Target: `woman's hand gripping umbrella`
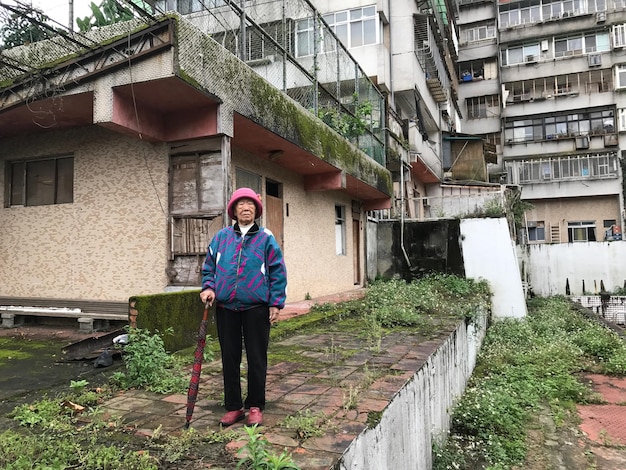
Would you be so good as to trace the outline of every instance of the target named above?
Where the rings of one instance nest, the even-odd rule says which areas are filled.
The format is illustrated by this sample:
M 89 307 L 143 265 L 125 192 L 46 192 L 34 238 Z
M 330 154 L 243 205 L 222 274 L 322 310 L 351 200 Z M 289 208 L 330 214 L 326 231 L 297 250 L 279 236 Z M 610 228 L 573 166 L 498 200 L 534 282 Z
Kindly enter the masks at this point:
M 208 317 L 209 308 L 213 303 L 208 301 L 205 303 L 202 321 L 201 321 L 198 333 L 198 339 L 197 346 L 195 351 L 194 360 L 190 382 L 188 390 L 186 417 L 185 429 L 189 429 L 198 393 L 202 365 L 206 340 Z

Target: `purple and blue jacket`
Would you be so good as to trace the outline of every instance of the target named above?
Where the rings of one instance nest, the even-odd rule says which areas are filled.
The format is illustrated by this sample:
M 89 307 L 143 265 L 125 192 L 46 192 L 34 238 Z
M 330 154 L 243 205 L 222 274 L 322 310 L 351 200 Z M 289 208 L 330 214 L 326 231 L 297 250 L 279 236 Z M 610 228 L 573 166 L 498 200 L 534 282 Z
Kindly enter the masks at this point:
M 283 309 L 286 297 L 286 269 L 280 247 L 270 231 L 260 227 L 255 223 L 243 237 L 238 224 L 219 230 L 209 245 L 207 255 L 202 268 L 202 290 L 211 289 L 215 292 L 217 306 L 235 311 L 243 311 L 262 304 Z

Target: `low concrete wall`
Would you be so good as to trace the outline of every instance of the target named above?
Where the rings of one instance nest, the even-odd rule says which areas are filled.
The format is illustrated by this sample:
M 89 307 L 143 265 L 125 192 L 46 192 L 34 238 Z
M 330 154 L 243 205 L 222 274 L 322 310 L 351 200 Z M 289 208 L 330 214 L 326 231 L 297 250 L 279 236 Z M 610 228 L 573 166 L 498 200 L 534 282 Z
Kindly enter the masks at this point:
M 533 293 L 540 296 L 563 295 L 581 295 L 599 293 L 603 284 L 607 292 L 626 285 L 626 265 L 623 261 L 626 257 L 626 241 L 614 241 L 612 242 L 600 242 L 545 244 L 530 245 L 520 249 L 522 258 L 526 260 L 528 280 Z
M 350 445 L 334 468 L 338 470 L 369 469 L 411 469 L 428 470 L 432 468 L 432 446 L 434 441 L 441 442 L 447 438 L 450 426 L 451 411 L 457 399 L 461 396 L 474 369 L 478 353 L 487 330 L 488 314 L 481 314 L 474 322 L 468 323 L 462 321 L 446 341 L 429 357 L 425 363 L 395 396 L 385 409 L 378 425 L 361 433 Z

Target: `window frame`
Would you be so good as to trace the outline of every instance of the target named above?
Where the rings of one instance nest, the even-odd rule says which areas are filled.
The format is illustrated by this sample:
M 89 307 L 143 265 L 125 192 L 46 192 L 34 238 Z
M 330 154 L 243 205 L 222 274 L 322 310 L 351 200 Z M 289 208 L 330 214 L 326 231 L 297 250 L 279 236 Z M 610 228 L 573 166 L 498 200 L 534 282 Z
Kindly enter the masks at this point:
M 617 89 L 622 89 L 626 88 L 626 64 L 617 64 L 615 67 L 615 84 L 614 88 Z M 620 77 L 624 78 L 623 79 L 623 84 L 620 80 Z
M 626 46 L 626 24 L 617 24 L 612 26 L 611 31 L 611 38 L 613 42 L 613 48 L 621 48 Z
M 74 200 L 74 156 L 66 154 L 57 156 L 10 161 L 6 161 L 6 177 L 5 207 L 30 207 L 48 205 L 73 204 Z M 33 179 L 40 181 L 42 176 L 47 181 L 36 182 L 33 190 Z M 43 176 L 36 171 L 45 173 Z M 45 186 L 49 186 L 46 191 Z
M 595 221 L 568 221 L 568 243 L 593 242 L 597 241 L 596 230 L 596 226 Z
M 545 234 L 545 221 L 528 221 L 526 228 L 527 230 L 527 238 L 528 242 L 532 242 L 541 243 L 546 241 Z
M 495 94 L 493 95 L 486 95 L 475 97 L 466 98 L 467 119 L 482 119 L 497 116 L 500 109 L 500 94 Z M 490 110 L 492 112 L 491 117 L 489 114 Z
M 346 205 L 335 204 L 335 239 L 336 245 L 335 254 L 338 256 L 344 256 L 347 254 L 346 243 Z
M 366 6 L 330 12 L 321 16 L 329 28 L 347 49 L 378 44 L 380 33 L 378 13 L 374 4 Z M 296 20 L 296 57 L 304 57 L 313 55 L 316 51 L 315 44 L 315 21 L 314 16 Z M 317 52 L 322 53 L 334 52 L 336 48 L 335 40 L 331 40 L 325 33 L 327 26 L 317 20 L 320 39 Z M 301 51 L 301 43 L 298 32 L 307 33 L 307 46 L 306 51 Z M 300 25 L 306 22 L 309 27 L 300 29 Z M 369 39 L 373 34 L 373 38 Z M 357 36 L 360 40 L 356 40 Z

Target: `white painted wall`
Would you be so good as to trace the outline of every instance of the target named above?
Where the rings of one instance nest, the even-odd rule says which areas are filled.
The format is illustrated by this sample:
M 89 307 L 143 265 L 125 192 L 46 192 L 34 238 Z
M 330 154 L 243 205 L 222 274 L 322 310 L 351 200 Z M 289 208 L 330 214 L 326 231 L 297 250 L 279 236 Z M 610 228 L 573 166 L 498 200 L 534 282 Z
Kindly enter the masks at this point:
M 502 318 L 509 317 L 518 318 L 526 316 L 527 311 L 515 246 L 509 235 L 508 225 L 505 218 L 493 219 L 463 219 L 460 224 L 461 246 L 466 276 L 470 278 L 487 280 L 493 293 L 492 304 L 494 318 Z
M 347 448 L 336 467 L 340 470 L 389 469 L 406 469 L 427 470 L 432 468 L 432 445 L 434 441 L 441 442 L 447 438 L 453 406 L 463 392 L 476 364 L 476 357 L 485 335 L 487 327 L 487 315 L 479 315 L 475 322 L 468 325 L 462 320 L 448 339 L 428 358 L 424 364 L 395 396 L 385 409 L 378 425 L 371 429 L 364 430 Z
M 626 264 L 622 261 L 626 259 L 626 241 L 616 241 L 612 242 L 601 242 L 546 244 L 530 245 L 526 248 L 525 255 L 527 262 L 530 288 L 538 296 L 565 295 L 568 280 L 571 295 L 583 295 L 583 280 L 586 293 L 595 293 L 599 292 L 602 280 L 606 290 L 611 291 L 618 287 L 623 287 L 626 280 Z

